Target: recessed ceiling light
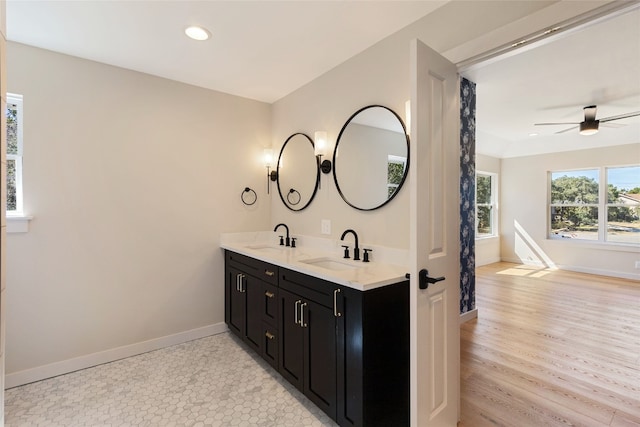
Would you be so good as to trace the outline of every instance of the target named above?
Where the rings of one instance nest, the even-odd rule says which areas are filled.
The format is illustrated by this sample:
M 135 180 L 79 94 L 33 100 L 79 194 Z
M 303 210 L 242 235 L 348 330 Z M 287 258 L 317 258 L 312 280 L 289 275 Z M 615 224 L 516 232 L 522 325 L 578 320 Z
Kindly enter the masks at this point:
M 203 27 L 195 26 L 190 26 L 185 29 L 185 34 L 192 39 L 196 40 L 201 41 L 207 40 L 210 36 L 210 32 L 204 28 Z
M 529 136 L 532 137 L 539 135 L 536 133 L 530 133 Z

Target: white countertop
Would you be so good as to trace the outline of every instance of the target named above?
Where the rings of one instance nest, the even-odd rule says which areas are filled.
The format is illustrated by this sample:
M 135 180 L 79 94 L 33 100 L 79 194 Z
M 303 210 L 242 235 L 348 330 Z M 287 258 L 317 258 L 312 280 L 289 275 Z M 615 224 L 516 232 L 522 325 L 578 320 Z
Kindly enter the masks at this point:
M 220 247 L 250 257 L 361 291 L 365 291 L 400 282 L 405 280 L 405 274 L 409 271 L 407 266 L 402 264 L 402 260 L 408 260 L 407 251 L 370 245 L 359 244 L 361 259 L 363 254 L 362 248 L 369 248 L 373 249 L 368 263 L 342 258 L 343 251 L 342 244 L 348 244 L 350 248 L 350 253 L 353 257 L 353 241 L 337 241 L 306 236 L 293 235 L 296 239 L 296 248 L 287 247 L 278 245 L 278 234 L 271 232 L 249 232 L 245 233 L 225 233 L 220 236 Z M 320 264 L 332 264 L 330 268 L 321 267 Z

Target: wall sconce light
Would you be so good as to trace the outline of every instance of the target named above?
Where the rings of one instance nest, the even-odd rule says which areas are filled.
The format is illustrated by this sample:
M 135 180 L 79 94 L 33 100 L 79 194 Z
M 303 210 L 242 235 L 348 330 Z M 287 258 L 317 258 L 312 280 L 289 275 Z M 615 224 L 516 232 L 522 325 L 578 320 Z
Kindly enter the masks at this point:
M 328 155 L 328 142 L 327 133 L 324 131 L 316 131 L 314 135 L 315 143 L 314 148 L 315 154 L 317 158 L 320 169 L 323 173 L 328 174 L 332 168 L 332 164 L 330 160 L 326 159 L 323 162 L 322 157 Z
M 270 148 L 265 148 L 263 156 L 265 165 L 267 169 L 267 178 L 268 176 L 267 185 L 267 193 L 270 194 L 270 181 L 276 181 L 277 177 L 277 171 L 270 171 L 271 167 L 272 167 L 274 158 L 273 157 L 273 150 Z

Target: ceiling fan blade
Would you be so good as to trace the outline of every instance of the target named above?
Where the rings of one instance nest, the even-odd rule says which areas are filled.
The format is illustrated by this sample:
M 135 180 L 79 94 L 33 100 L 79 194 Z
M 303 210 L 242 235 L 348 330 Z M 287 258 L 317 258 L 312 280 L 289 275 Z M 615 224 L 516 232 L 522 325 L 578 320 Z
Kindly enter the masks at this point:
M 559 134 L 567 132 L 578 128 L 578 126 L 574 126 L 574 127 L 569 128 L 556 132 L 555 133 L 555 134 Z
M 622 119 L 631 117 L 640 116 L 640 111 L 634 111 L 636 112 L 632 112 L 619 115 L 615 116 L 611 116 L 606 118 L 600 119 L 600 123 L 609 121 Z
M 577 125 L 580 123 L 578 122 L 550 122 L 548 123 L 535 123 L 534 126 L 547 125 Z
M 584 107 L 584 113 L 585 121 L 595 121 L 596 117 L 596 113 L 597 107 L 594 105 L 590 106 L 588 106 Z
M 625 125 L 627 124 L 617 123 L 600 123 L 601 126 L 611 128 L 619 128 L 627 126 Z

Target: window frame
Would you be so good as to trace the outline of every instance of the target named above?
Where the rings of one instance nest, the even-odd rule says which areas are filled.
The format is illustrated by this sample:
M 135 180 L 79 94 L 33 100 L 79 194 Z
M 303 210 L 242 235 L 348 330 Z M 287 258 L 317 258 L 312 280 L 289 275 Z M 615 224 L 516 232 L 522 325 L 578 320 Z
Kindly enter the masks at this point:
M 640 247 L 640 243 L 630 242 L 618 242 L 608 240 L 608 212 L 610 207 L 622 206 L 620 203 L 608 203 L 608 193 L 609 177 L 608 170 L 612 169 L 632 167 L 640 167 L 640 164 L 629 164 L 625 165 L 611 165 L 580 168 L 552 170 L 548 171 L 546 217 L 547 215 L 547 239 L 557 241 L 565 241 L 582 244 L 613 245 L 619 246 Z M 559 173 L 573 173 L 583 171 L 598 171 L 598 203 L 591 203 L 553 204 L 551 198 L 552 175 Z M 552 234 L 551 208 L 554 207 L 573 207 L 577 206 L 597 209 L 597 220 L 598 228 L 597 239 L 588 239 L 572 238 L 568 239 L 560 235 Z
M 403 177 L 406 172 L 407 162 L 407 157 L 400 156 L 394 155 L 387 155 L 387 172 L 389 169 L 389 164 L 397 164 L 402 165 L 403 173 Z M 387 175 L 387 193 L 389 197 L 397 191 L 400 184 L 397 184 L 389 182 L 389 175 Z M 391 188 L 395 191 L 390 192 Z
M 24 211 L 23 176 L 23 139 L 24 121 L 23 96 L 18 94 L 8 93 L 6 95 L 8 109 L 10 104 L 16 105 L 16 110 L 17 130 L 16 134 L 17 142 L 17 153 L 15 154 L 6 152 L 6 157 L 7 163 L 14 160 L 15 164 L 16 209 L 9 210 L 7 205 L 6 217 L 24 217 Z
M 628 208 L 631 207 L 618 200 L 611 202 L 608 201 L 609 170 L 614 169 L 620 169 L 632 167 L 640 168 L 640 164 L 633 164 L 635 165 L 619 166 L 607 166 L 603 167 L 604 188 L 601 188 L 602 193 L 602 197 L 604 200 L 604 210 L 602 215 L 604 224 L 603 227 L 603 232 L 604 242 L 608 244 L 618 244 L 625 245 L 640 246 L 640 242 L 636 243 L 633 242 L 629 243 L 609 240 L 609 208 L 614 207 Z M 640 180 L 637 184 L 640 186 Z
M 475 210 L 475 236 L 476 240 L 492 238 L 499 236 L 498 225 L 498 211 L 499 207 L 498 200 L 498 174 L 493 172 L 489 172 L 477 170 L 475 174 L 474 190 Z M 478 176 L 486 176 L 490 178 L 490 183 L 491 195 L 489 203 L 478 203 L 478 197 L 477 193 L 478 189 Z M 490 215 L 491 233 L 486 233 L 480 234 L 478 227 L 479 223 L 478 207 L 490 207 Z

